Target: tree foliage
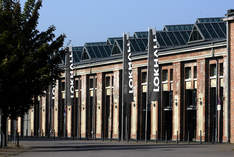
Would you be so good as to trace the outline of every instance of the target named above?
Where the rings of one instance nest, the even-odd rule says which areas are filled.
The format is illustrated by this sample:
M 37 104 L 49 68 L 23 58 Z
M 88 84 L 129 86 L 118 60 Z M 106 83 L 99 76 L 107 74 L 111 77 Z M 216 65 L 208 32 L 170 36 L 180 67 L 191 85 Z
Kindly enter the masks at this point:
M 61 35 L 56 38 L 54 32 L 56 27 L 51 26 L 45 31 L 40 32 L 37 27 L 39 16 L 39 10 L 42 6 L 42 0 L 27 0 L 22 10 L 19 0 L 0 0 L 0 107 L 4 113 L 14 118 L 25 113 L 29 109 L 30 105 L 36 102 L 38 96 L 42 95 L 47 90 L 49 85 L 55 82 L 58 78 L 61 72 L 59 65 L 61 60 L 60 55 L 65 52 L 61 48 L 63 45 L 65 35 Z

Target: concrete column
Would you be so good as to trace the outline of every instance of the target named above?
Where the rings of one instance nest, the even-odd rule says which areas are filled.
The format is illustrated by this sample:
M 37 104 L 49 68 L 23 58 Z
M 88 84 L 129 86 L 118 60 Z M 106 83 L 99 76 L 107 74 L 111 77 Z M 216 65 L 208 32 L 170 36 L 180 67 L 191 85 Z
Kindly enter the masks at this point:
M 121 72 L 119 69 L 118 71 L 114 71 L 114 80 L 113 97 L 114 101 L 112 102 L 114 102 L 113 117 L 113 138 L 115 139 L 119 139 L 120 135 L 120 134 L 119 130 L 120 131 L 119 127 L 120 129 L 119 123 L 120 125 L 120 120 L 119 118 L 121 113 L 119 112 L 120 110 L 121 104 L 120 106 L 121 100 L 120 101 L 121 96 L 120 93 L 121 87 L 120 82 L 121 76 L 120 78 L 121 74 Z
M 205 59 L 199 59 L 201 60 L 197 60 L 197 125 L 196 136 L 196 140 L 198 141 L 200 140 L 200 136 L 202 137 L 202 141 L 205 141 L 205 116 L 206 98 L 206 88 L 208 88 L 206 84 L 206 74 L 207 72 L 206 67 L 206 63 Z
M 182 66 L 180 62 L 176 62 L 178 63 L 173 63 L 173 97 L 174 98 L 172 112 L 172 122 L 173 120 L 172 129 L 172 140 L 176 140 L 178 136 L 178 140 L 180 140 L 182 135 L 181 134 L 181 125 L 180 121 L 181 117 L 180 115 L 181 109 L 181 104 L 182 104 L 181 100 L 182 94 L 181 96 L 182 85 L 181 81 L 182 71 L 181 73 Z
M 137 98 L 138 92 L 138 68 L 133 68 L 133 79 L 134 81 L 133 86 L 134 86 L 133 88 L 134 92 L 133 94 L 134 98 L 134 102 L 132 102 L 131 107 L 131 133 L 130 138 L 133 139 L 137 139 L 137 129 L 138 111 L 137 113 L 138 109 L 137 111 L 138 107 L 136 106 L 138 106 L 137 102 L 138 102 L 137 100 L 138 96 Z
M 87 98 L 86 100 L 87 96 L 87 75 L 82 75 L 81 78 L 82 85 L 81 94 L 81 101 L 82 99 L 81 104 L 81 138 L 86 138 L 86 102 Z

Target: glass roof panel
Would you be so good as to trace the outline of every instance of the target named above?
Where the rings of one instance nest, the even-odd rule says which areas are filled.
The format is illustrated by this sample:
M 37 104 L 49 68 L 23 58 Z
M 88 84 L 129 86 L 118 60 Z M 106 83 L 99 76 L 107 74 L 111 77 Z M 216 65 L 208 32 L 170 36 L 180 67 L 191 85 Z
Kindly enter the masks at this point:
M 98 48 L 102 56 L 103 57 L 107 57 L 109 55 L 106 53 L 106 49 L 105 51 L 104 46 L 98 46 Z
M 180 45 L 184 45 L 185 43 L 185 42 L 180 33 L 178 32 L 173 32 L 175 36 L 178 40 L 180 43 Z
M 221 38 L 225 38 L 226 37 L 222 30 L 221 31 L 221 27 L 219 27 L 218 23 L 212 23 L 212 25 L 216 31 L 220 39 Z
M 85 48 L 82 54 L 82 60 L 90 59 L 87 51 L 86 50 Z M 95 57 L 96 56 L 93 57 L 94 59 Z M 92 58 L 92 56 L 90 57 Z M 88 48 L 87 49 L 88 51 Z
M 84 46 L 102 46 L 108 44 L 105 42 L 89 42 L 84 44 L 86 45 Z
M 142 41 L 143 46 L 144 44 L 145 50 L 148 44 L 148 39 L 141 39 Z
M 135 39 L 131 39 L 131 41 L 130 39 L 131 45 L 133 49 L 130 51 L 137 52 L 135 51 L 140 51 L 140 49 L 138 45 L 137 44 Z
M 161 36 L 159 32 L 156 33 L 156 34 L 158 42 L 160 46 L 161 47 L 165 47 L 166 45 Z
M 191 31 L 193 27 L 193 24 L 183 24 L 181 25 L 165 25 L 163 30 L 166 31 L 181 31 L 190 30 Z
M 180 45 L 177 40 L 173 34 L 173 32 L 169 32 L 167 33 L 169 37 L 173 43 L 174 46 Z
M 226 37 L 226 23 L 222 22 L 224 23 L 216 23 L 221 27 L 222 31 L 225 35 Z
M 223 17 L 213 17 L 209 18 L 198 18 L 196 22 L 197 23 L 212 23 L 219 22 L 223 22 Z
M 140 47 L 140 51 L 145 51 L 146 47 L 146 46 L 142 39 L 138 39 L 136 40 L 139 47 Z
M 120 37 L 111 37 L 113 38 L 108 38 L 107 41 L 109 44 L 113 45 L 115 41 L 116 40 L 123 39 Z
M 101 53 L 98 49 L 98 46 L 92 46 L 93 51 L 95 54 L 97 58 L 99 58 L 103 57 Z
M 184 40 L 185 41 L 184 44 L 188 42 L 189 38 L 188 33 L 187 35 L 186 31 L 181 31 L 180 33 Z
M 204 25 L 202 24 L 204 23 L 198 23 L 197 25 L 201 32 L 205 38 L 206 39 L 210 39 L 211 37 L 207 31 Z
M 212 38 L 218 38 L 218 36 L 215 31 L 213 27 L 212 27 L 210 23 L 204 23 L 204 25 L 207 29 Z
M 121 54 L 121 52 L 117 46 L 118 45 L 114 45 L 112 52 L 112 55 Z
M 91 58 L 96 58 L 96 56 L 92 48 L 93 47 L 86 47 L 89 54 Z
M 117 40 L 118 43 L 120 48 L 121 48 L 122 51 L 123 49 L 123 40 Z
M 167 35 L 166 32 L 160 32 L 161 35 L 163 39 L 166 43 L 167 46 L 173 46 L 173 45 Z
M 104 48 L 107 55 L 108 56 L 110 56 L 111 52 L 111 46 L 105 46 L 102 48 Z
M 135 38 L 148 38 L 148 32 L 146 31 L 142 31 L 144 32 L 135 32 L 134 35 Z

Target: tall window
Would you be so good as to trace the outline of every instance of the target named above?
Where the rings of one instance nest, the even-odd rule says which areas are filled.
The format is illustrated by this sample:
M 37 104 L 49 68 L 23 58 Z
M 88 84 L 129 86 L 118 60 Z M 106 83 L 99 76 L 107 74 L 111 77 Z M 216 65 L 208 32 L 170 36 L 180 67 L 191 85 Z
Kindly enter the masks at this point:
M 108 75 L 106 78 L 105 86 L 108 87 L 110 86 L 110 77 Z
M 163 70 L 162 73 L 162 81 L 165 82 L 163 81 L 168 81 L 168 70 Z
M 147 81 L 147 72 L 142 72 L 142 83 L 146 83 Z
M 210 77 L 212 77 L 216 76 L 217 68 L 216 69 L 216 64 L 211 64 L 210 67 Z
M 92 87 L 93 89 L 93 82 L 94 84 L 93 79 L 90 79 L 90 84 L 89 84 L 91 89 Z
M 191 67 L 185 67 L 185 79 L 191 79 Z
M 65 82 L 61 82 L 61 91 L 65 91 Z
M 219 72 L 220 70 L 220 76 L 223 76 L 223 63 L 220 63 L 220 67 Z
M 170 69 L 170 81 L 173 81 L 173 69 Z
M 197 66 L 194 66 L 194 78 L 197 78 Z
M 75 89 L 78 89 L 79 87 L 79 80 L 75 80 Z

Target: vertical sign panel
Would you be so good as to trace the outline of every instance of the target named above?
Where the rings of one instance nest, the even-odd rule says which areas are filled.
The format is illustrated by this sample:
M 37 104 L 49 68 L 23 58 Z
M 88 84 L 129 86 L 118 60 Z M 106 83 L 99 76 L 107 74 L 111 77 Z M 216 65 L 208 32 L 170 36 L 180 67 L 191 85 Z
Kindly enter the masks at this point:
M 72 47 L 70 45 L 68 51 L 66 54 L 65 63 L 66 61 L 66 73 L 65 77 L 66 81 L 66 104 L 64 112 L 64 132 L 66 132 L 70 137 L 71 129 L 71 125 L 70 127 L 71 121 L 71 106 L 73 105 L 74 91 L 74 80 L 73 57 Z
M 147 91 L 146 104 L 147 102 L 146 109 L 146 114 L 145 133 L 145 140 L 147 140 L 148 136 L 147 132 L 149 132 L 150 131 L 146 130 L 150 128 L 150 114 L 151 104 L 156 101 L 159 101 L 160 95 L 160 72 L 158 60 L 158 52 L 159 46 L 156 35 L 156 31 L 152 29 L 149 29 L 148 36 L 148 58 L 147 77 Z
M 65 105 L 73 105 L 74 91 L 74 73 L 73 69 L 74 71 L 73 64 L 73 55 L 72 48 L 70 45 L 69 50 L 69 51 L 66 55 L 66 100 L 67 98 L 66 102 L 67 104 Z
M 147 87 L 148 102 L 146 103 L 150 104 L 153 101 L 158 101 L 160 96 L 160 72 L 158 60 L 158 52 L 159 46 L 156 35 L 156 31 L 151 29 L 149 29 L 148 46 L 148 61 L 147 78 L 147 83 L 148 89 Z
M 125 131 L 125 136 L 128 141 L 129 134 L 130 111 L 130 107 L 131 103 L 133 100 L 133 80 L 132 61 L 132 55 L 129 37 L 129 35 L 125 34 L 123 36 L 123 73 L 122 98 L 122 125 L 121 138 L 123 141 L 124 137 L 124 133 Z M 125 122 L 125 126 L 124 124 Z

